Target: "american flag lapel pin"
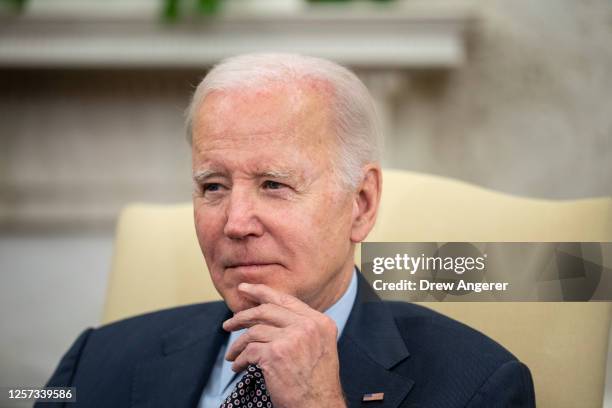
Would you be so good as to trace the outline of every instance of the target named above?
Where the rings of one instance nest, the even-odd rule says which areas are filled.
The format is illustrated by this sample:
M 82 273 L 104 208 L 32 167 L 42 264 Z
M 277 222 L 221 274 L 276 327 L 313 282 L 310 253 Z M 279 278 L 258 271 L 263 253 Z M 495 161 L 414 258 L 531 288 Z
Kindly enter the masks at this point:
M 363 395 L 362 401 L 380 401 L 384 400 L 384 393 L 382 392 L 378 392 L 380 393 L 367 393 Z

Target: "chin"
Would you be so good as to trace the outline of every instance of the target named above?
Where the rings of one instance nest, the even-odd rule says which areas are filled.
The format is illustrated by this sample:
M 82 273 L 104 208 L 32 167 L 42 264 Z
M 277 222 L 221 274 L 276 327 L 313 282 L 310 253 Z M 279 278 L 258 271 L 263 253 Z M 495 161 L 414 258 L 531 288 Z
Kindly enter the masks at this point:
M 225 300 L 228 307 L 233 313 L 237 313 L 241 311 L 246 310 L 258 306 L 258 304 L 241 296 L 234 292 L 228 297 L 224 297 Z

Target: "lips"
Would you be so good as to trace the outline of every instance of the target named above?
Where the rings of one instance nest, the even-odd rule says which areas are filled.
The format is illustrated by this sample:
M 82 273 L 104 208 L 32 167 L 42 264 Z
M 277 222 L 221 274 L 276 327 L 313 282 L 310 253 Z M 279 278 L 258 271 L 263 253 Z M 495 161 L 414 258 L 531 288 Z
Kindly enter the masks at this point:
M 249 263 L 241 262 L 226 266 L 225 272 L 226 272 L 232 281 L 252 283 L 265 283 L 276 274 L 274 267 L 279 266 L 279 263 Z
M 259 268 L 267 266 L 278 265 L 278 263 L 258 262 L 239 262 L 235 263 L 232 263 L 225 266 L 226 269 L 233 268 Z
M 273 265 L 277 265 L 281 264 L 272 257 L 268 258 L 263 256 L 241 256 L 237 255 L 224 257 L 226 259 L 221 259 L 221 262 L 224 268 L 252 267 L 259 267 Z

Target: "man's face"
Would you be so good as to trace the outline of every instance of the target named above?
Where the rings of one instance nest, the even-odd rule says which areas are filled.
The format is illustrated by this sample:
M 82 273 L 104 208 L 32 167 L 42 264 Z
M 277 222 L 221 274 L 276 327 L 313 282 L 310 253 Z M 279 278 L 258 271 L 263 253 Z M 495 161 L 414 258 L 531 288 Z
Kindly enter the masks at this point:
M 240 282 L 261 283 L 299 298 L 318 310 L 326 309 L 341 295 L 353 266 L 353 245 L 350 238 L 354 203 L 354 195 L 341 188 L 333 168 L 337 152 L 335 139 L 331 131 L 331 117 L 321 84 L 306 84 L 290 87 L 279 85 L 260 89 L 221 91 L 210 93 L 200 106 L 194 118 L 192 159 L 196 191 L 194 195 L 194 213 L 197 236 L 214 284 L 234 313 L 255 305 L 238 293 L 237 287 Z

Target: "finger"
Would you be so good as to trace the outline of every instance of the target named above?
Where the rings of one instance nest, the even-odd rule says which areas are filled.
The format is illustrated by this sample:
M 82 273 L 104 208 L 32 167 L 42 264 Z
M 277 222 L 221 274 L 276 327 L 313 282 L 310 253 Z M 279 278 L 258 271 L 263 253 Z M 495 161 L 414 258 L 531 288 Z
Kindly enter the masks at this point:
M 258 364 L 261 357 L 263 343 L 252 342 L 247 345 L 243 351 L 234 361 L 231 368 L 235 372 L 240 372 L 244 370 L 251 364 Z
M 281 329 L 265 325 L 257 324 L 250 328 L 237 339 L 226 353 L 225 359 L 229 361 L 233 361 L 237 358 L 239 354 L 243 352 L 247 345 L 254 342 L 262 343 L 266 343 L 270 342 L 274 339 L 279 337 Z
M 312 309 L 306 304 L 294 296 L 281 292 L 263 284 L 251 284 L 243 282 L 238 286 L 238 290 L 252 300 L 260 304 L 270 303 L 290 310 L 296 313 L 303 314 L 308 314 Z
M 295 322 L 298 317 L 292 312 L 279 306 L 272 304 L 263 304 L 258 306 L 238 312 L 234 316 L 223 323 L 223 329 L 227 331 L 233 331 L 251 327 L 257 324 L 265 324 L 277 327 L 286 327 Z

